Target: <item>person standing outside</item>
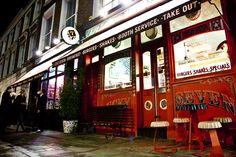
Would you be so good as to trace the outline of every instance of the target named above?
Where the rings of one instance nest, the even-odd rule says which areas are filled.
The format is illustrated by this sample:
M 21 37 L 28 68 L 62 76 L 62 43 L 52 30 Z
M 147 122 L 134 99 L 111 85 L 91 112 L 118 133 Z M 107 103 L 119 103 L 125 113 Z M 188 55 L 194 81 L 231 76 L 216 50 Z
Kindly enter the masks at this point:
M 26 93 L 24 89 L 21 89 L 20 93 L 21 94 L 17 96 L 14 103 L 16 108 L 17 124 L 16 132 L 18 132 L 19 126 L 21 126 L 22 131 L 25 131 L 24 124 L 24 113 L 26 109 Z
M 37 93 L 39 93 L 37 104 L 36 107 L 37 116 L 38 128 L 37 132 L 41 132 L 44 131 L 45 127 L 45 123 L 44 125 L 45 121 L 46 111 L 47 98 L 46 91 L 47 90 L 43 89 Z
M 9 122 L 12 117 L 9 117 L 13 114 L 11 114 L 12 110 L 13 99 L 14 99 L 13 89 L 10 85 L 10 87 L 7 87 L 7 88 L 4 93 L 3 92 L 2 99 L 0 109 L 1 113 L 0 114 L 1 118 L 0 116 L 0 132 L 3 133 L 5 132 L 5 128 L 6 128 Z

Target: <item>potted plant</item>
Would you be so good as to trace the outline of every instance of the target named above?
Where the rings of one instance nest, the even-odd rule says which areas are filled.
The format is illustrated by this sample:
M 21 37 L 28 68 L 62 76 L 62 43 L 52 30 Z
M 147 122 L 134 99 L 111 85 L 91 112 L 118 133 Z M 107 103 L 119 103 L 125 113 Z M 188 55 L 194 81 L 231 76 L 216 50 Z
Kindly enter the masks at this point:
M 81 100 L 79 100 L 80 98 L 78 90 L 77 91 L 78 87 L 76 87 L 76 90 L 73 86 L 72 79 L 69 77 L 68 77 L 65 82 L 63 89 L 63 90 L 60 95 L 60 108 L 59 115 L 62 117 L 63 121 L 63 129 L 64 133 L 70 133 L 74 132 L 77 128 L 78 120 L 79 116 L 80 104 Z M 68 70 L 66 70 L 66 73 L 68 73 Z M 67 76 L 69 76 L 68 74 Z

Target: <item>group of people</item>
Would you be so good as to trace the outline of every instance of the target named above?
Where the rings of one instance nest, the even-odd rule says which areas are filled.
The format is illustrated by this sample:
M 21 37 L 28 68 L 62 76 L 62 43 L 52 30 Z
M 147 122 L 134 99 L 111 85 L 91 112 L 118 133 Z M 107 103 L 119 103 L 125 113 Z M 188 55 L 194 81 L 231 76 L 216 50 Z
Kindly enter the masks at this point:
M 13 92 L 13 88 L 11 86 L 6 89 L 7 90 L 3 93 L 0 108 L 0 133 L 4 133 L 7 126 L 10 125 L 15 119 L 16 125 L 16 133 L 17 131 L 18 133 L 20 126 L 22 131 L 27 131 L 25 130 L 24 119 L 25 111 L 27 110 L 26 97 L 26 93 L 25 89 L 21 89 L 19 95 L 17 95 Z M 37 130 L 37 132 L 42 132 L 44 129 L 44 119 L 46 115 L 46 110 L 47 98 L 45 89 L 41 89 L 43 90 L 38 91 L 36 96 L 34 97 L 35 99 L 35 106 L 32 113 L 34 118 L 32 120 L 32 126 L 33 128 L 36 124 Z

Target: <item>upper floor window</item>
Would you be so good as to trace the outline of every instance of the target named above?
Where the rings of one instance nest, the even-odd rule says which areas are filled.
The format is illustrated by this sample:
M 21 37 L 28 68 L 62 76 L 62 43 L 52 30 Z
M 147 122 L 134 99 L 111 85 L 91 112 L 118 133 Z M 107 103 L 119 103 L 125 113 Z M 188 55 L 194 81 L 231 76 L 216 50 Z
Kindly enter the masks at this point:
M 28 55 L 27 60 L 31 59 L 34 55 L 34 54 L 36 51 L 37 47 L 36 32 L 35 32 L 31 35 L 30 39 L 28 51 Z
M 16 55 L 15 57 L 16 53 L 14 52 L 11 53 L 10 62 L 10 63 L 9 67 L 10 65 L 9 70 L 10 73 L 13 72 L 13 71 L 15 67 L 15 61 Z
M 7 39 L 5 39 L 2 44 L 1 54 L 5 54 L 4 53 L 6 49 L 7 41 Z
M 10 55 L 7 55 L 4 60 L 3 74 L 3 77 L 6 77 L 8 73 L 8 68 L 9 70 L 8 66 L 9 68 L 9 61 Z
M 14 32 L 14 30 L 12 30 L 9 35 L 7 45 L 7 49 L 11 46 L 13 38 Z
M 3 62 L 4 61 L 0 60 L 0 80 L 2 78 L 3 66 Z
M 121 0 L 94 0 L 93 16 L 94 17 L 100 16 L 102 13 L 102 12 L 106 11 L 106 12 L 112 9 L 113 8 L 114 8 L 119 5 Z
M 52 30 L 52 28 L 54 16 L 55 5 L 52 6 L 45 12 L 43 16 L 41 30 L 41 34 L 40 47 L 42 50 L 50 48 L 51 44 Z
M 64 9 L 61 9 L 61 16 L 60 31 L 64 28 L 68 26 L 75 27 L 76 25 L 76 21 L 78 6 L 78 2 L 79 4 L 78 0 L 63 0 L 62 3 L 62 8 Z
M 42 3 L 42 1 L 41 0 L 37 0 L 35 3 L 33 17 L 33 22 L 40 14 Z
M 14 40 L 15 42 L 18 38 L 21 32 L 22 24 L 22 20 L 20 20 L 16 26 L 14 36 Z
M 24 31 L 29 27 L 31 15 L 31 10 L 29 10 L 25 15 L 24 19 L 23 30 Z
M 24 65 L 25 55 L 25 50 L 26 42 L 22 43 L 19 47 L 19 52 L 18 57 L 17 68 L 21 68 L 22 66 L 23 63 Z

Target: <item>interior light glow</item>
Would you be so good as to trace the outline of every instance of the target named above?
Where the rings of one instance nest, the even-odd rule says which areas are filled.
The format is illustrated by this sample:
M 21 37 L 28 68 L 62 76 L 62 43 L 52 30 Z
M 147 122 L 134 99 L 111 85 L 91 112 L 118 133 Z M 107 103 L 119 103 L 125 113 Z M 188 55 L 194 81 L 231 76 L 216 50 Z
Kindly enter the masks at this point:
M 104 9 L 103 8 L 100 12 L 100 16 L 104 17 L 108 15 L 108 11 Z
M 59 44 L 60 43 L 60 39 L 56 38 L 54 38 L 53 41 L 54 44 Z
M 41 55 L 42 53 L 42 51 L 38 50 L 35 52 L 37 56 Z

